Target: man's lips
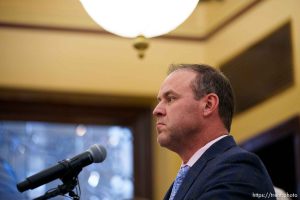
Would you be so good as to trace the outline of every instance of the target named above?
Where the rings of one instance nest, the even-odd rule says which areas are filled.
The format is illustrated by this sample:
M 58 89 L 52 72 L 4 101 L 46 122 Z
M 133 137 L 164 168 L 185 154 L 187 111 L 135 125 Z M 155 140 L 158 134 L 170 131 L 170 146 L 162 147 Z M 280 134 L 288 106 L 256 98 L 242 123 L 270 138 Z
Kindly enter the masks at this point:
M 157 122 L 156 125 L 157 130 L 158 129 L 163 127 L 167 125 L 161 122 Z

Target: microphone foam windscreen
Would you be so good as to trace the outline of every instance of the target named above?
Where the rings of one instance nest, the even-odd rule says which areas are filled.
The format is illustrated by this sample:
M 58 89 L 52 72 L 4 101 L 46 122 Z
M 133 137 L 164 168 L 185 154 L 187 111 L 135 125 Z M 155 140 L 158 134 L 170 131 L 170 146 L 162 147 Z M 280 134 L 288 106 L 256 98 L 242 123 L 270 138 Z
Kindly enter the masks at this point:
M 106 156 L 107 153 L 105 148 L 102 146 L 98 144 L 95 144 L 91 146 L 88 150 L 92 155 L 94 163 L 99 163 L 105 160 Z

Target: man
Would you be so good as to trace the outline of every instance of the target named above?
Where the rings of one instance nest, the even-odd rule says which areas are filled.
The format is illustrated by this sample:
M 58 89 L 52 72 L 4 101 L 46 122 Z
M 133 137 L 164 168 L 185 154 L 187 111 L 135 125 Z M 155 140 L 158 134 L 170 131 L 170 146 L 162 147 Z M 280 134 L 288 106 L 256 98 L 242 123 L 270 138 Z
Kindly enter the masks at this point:
M 219 71 L 207 65 L 197 65 L 186 64 L 182 65 L 172 65 L 168 76 L 164 81 L 158 93 L 158 103 L 152 114 L 156 117 L 157 140 L 160 145 L 178 154 L 182 160 L 182 165 L 175 181 L 170 188 L 165 196 L 164 200 L 181 200 L 185 199 L 210 200 L 214 199 L 229 200 L 255 199 L 260 195 L 268 195 L 269 199 L 275 199 L 274 191 L 272 182 L 264 166 L 257 156 L 242 149 L 237 146 L 232 136 L 229 135 L 234 108 L 233 93 L 230 83 L 226 77 Z

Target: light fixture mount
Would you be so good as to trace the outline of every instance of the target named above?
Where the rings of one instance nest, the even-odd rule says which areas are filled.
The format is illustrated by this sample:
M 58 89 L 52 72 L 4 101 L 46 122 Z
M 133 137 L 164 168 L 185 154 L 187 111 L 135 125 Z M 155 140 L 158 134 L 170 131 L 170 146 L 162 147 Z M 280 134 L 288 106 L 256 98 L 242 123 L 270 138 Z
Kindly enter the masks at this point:
M 105 30 L 119 36 L 129 38 L 140 38 L 144 37 L 145 39 L 155 37 L 166 34 L 178 27 L 181 24 L 188 18 L 196 7 L 199 0 L 80 0 L 80 1 L 87 12 L 92 19 Z M 138 49 L 147 47 L 143 43 L 142 47 L 136 48 Z

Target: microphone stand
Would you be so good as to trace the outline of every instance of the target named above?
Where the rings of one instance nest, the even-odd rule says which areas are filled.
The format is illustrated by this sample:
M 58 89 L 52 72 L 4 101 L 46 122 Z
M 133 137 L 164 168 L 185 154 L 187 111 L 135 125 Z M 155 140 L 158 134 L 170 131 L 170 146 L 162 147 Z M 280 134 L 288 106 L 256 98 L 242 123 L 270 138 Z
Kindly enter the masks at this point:
M 77 186 L 78 182 L 78 174 L 81 172 L 82 168 L 78 168 L 80 169 L 76 169 L 72 170 L 61 178 L 61 179 L 63 183 L 62 185 L 57 185 L 59 186 L 55 189 L 51 191 L 48 191 L 43 195 L 32 200 L 46 200 L 59 195 L 64 195 L 69 192 L 69 196 L 74 200 L 80 200 L 80 197 L 72 190 Z

